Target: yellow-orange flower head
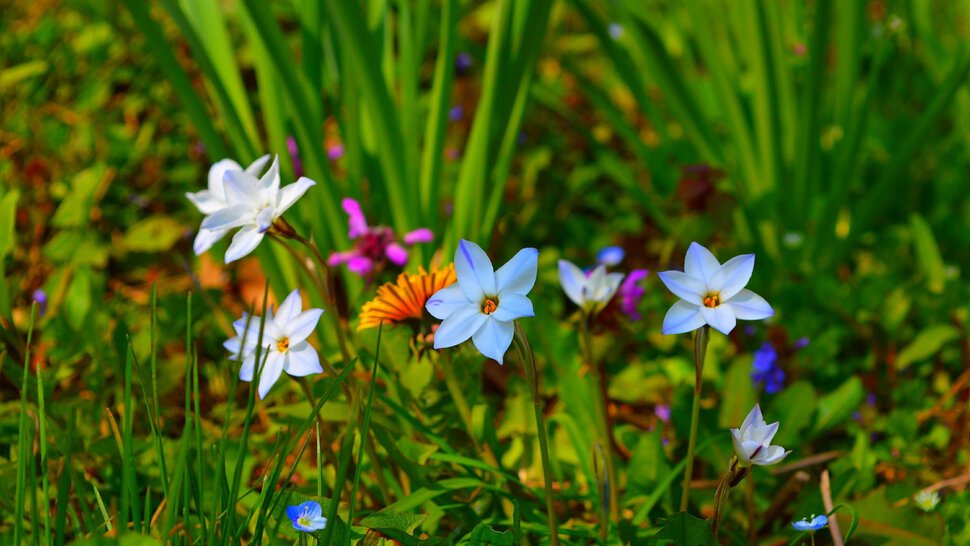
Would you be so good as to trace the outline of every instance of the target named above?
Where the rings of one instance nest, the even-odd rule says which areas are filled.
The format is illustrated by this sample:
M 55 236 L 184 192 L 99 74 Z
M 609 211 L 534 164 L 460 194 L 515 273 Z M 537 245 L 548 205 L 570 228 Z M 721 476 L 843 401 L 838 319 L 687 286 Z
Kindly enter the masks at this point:
M 420 267 L 418 274 L 401 273 L 395 282 L 382 285 L 377 290 L 377 297 L 363 305 L 360 315 L 360 323 L 357 330 L 376 327 L 382 322 L 388 325 L 412 321 L 420 321 L 424 315 L 425 304 L 430 297 L 439 290 L 457 282 L 455 267 L 450 264 L 442 269 L 433 268 L 429 273 Z

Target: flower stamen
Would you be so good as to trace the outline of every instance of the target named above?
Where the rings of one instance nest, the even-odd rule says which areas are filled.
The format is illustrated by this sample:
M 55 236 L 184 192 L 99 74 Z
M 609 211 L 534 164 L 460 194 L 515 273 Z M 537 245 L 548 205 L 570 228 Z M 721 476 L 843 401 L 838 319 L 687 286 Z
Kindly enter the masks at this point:
M 710 308 L 714 308 L 720 305 L 721 301 L 719 295 L 719 293 L 715 291 L 716 292 L 711 292 L 705 295 L 702 301 L 704 306 Z
M 481 310 L 484 314 L 489 315 L 495 312 L 498 306 L 498 302 L 496 298 L 485 297 L 482 302 Z
M 290 341 L 288 337 L 282 337 L 277 341 L 276 346 L 278 352 L 282 353 L 286 353 L 289 349 L 290 345 Z

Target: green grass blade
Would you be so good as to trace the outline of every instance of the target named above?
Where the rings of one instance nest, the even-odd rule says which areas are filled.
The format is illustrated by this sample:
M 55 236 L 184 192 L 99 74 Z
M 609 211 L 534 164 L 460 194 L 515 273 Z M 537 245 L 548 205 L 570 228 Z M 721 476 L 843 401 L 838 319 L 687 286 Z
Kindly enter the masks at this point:
M 24 521 L 25 493 L 27 478 L 27 465 L 29 454 L 28 446 L 27 405 L 28 382 L 30 361 L 30 352 L 36 306 L 36 301 L 31 307 L 25 352 L 22 380 L 20 384 L 21 391 L 20 412 L 18 430 L 18 450 L 17 469 L 15 489 L 15 514 L 13 523 L 14 527 L 14 544 L 20 544 L 24 537 L 23 525 Z

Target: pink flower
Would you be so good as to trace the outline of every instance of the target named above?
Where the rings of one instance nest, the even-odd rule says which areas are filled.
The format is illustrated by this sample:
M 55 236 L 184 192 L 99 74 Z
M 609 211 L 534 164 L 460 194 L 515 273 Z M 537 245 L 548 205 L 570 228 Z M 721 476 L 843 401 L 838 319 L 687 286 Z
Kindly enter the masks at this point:
M 403 238 L 403 245 L 399 242 L 392 228 L 385 226 L 369 226 L 358 201 L 346 197 L 342 202 L 342 207 L 348 215 L 348 237 L 355 242 L 352 250 L 330 254 L 327 265 L 334 266 L 345 264 L 349 270 L 362 277 L 369 278 L 376 271 L 382 270 L 388 262 L 398 267 L 404 267 L 408 260 L 408 250 L 404 247 L 420 243 L 432 242 L 433 234 L 428 228 L 421 228 L 405 234 Z
M 640 301 L 645 294 L 644 288 L 639 284 L 650 272 L 645 269 L 635 269 L 629 273 L 619 288 L 620 304 L 621 311 L 634 321 L 639 321 L 642 317 L 637 308 Z

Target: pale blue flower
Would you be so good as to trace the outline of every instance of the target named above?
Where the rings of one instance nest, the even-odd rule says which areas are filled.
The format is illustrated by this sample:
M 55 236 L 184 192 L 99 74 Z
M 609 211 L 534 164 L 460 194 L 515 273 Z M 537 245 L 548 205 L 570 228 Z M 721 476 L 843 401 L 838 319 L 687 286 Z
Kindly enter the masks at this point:
M 625 253 L 622 247 L 618 246 L 608 246 L 610 247 L 605 247 L 599 250 L 597 254 L 597 263 L 612 267 L 619 265 L 624 259 Z
M 686 253 L 684 271 L 666 271 L 658 274 L 669 290 L 681 299 L 671 307 L 665 317 L 662 328 L 663 334 L 677 334 L 692 331 L 706 324 L 727 335 L 734 329 L 737 319 L 748 320 L 760 320 L 772 316 L 775 312 L 762 297 L 744 288 L 752 275 L 755 258 L 753 254 L 738 256 L 721 265 L 708 249 L 693 241 Z
M 622 273 L 607 273 L 605 265 L 600 264 L 587 275 L 577 265 L 565 260 L 559 260 L 559 276 L 560 282 L 567 296 L 586 313 L 594 314 L 605 308 L 617 291 L 624 277 Z
M 779 428 L 779 422 L 767 424 L 761 412 L 760 405 L 756 404 L 746 417 L 740 428 L 731 429 L 732 439 L 739 466 L 744 467 L 755 465 L 766 466 L 775 464 L 783 460 L 792 451 L 786 451 L 783 447 L 770 444 Z
M 302 377 L 323 372 L 317 351 L 307 340 L 315 329 L 322 314 L 322 309 L 302 310 L 302 300 L 298 290 L 294 290 L 283 302 L 275 313 L 270 308 L 264 322 L 258 317 L 249 318 L 246 313 L 233 324 L 236 335 L 222 344 L 230 353 L 230 360 L 241 359 L 240 379 L 247 382 L 253 381 L 256 369 L 256 350 L 262 328 L 261 370 L 259 379 L 258 394 L 262 400 L 284 371 L 292 377 Z
M 322 516 L 322 509 L 320 504 L 315 501 L 308 501 L 299 505 L 287 506 L 286 513 L 295 529 L 304 532 L 311 532 L 324 529 L 327 523 L 327 518 Z
M 805 518 L 792 523 L 793 528 L 799 531 L 807 531 L 814 532 L 825 527 L 828 523 L 828 517 L 825 515 L 819 515 L 817 516 L 813 515 L 809 518 Z
M 534 285 L 537 277 L 538 250 L 534 248 L 523 248 L 510 260 L 496 271 L 487 255 L 477 244 L 462 239 L 457 249 L 454 260 L 457 276 L 457 282 L 435 293 L 425 305 L 429 313 L 442 321 L 434 336 L 434 348 L 439 349 L 455 346 L 471 338 L 477 349 L 485 356 L 502 364 L 504 355 L 511 344 L 514 333 L 514 319 L 534 316 L 533 305 L 527 295 Z

